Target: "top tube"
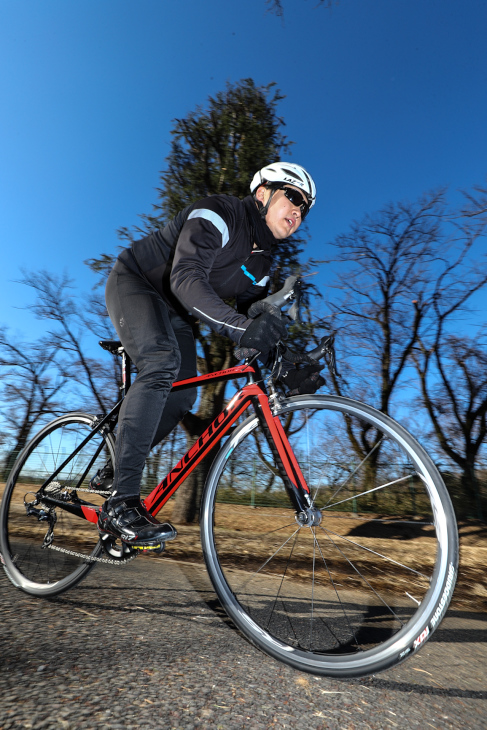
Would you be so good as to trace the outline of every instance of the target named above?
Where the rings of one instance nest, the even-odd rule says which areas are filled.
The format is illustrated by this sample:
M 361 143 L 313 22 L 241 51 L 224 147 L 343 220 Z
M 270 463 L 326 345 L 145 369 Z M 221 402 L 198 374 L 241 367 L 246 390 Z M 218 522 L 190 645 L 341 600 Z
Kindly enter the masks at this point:
M 250 365 L 246 363 L 241 365 L 187 379 L 174 382 L 171 389 L 181 389 L 203 385 L 205 382 L 213 380 L 224 380 L 246 376 L 248 380 L 250 376 L 256 374 L 256 370 Z M 126 376 L 128 377 L 130 370 L 129 363 L 131 362 L 121 342 L 117 340 L 102 340 L 98 342 L 102 348 L 112 353 L 125 357 L 127 366 L 127 371 Z
M 173 382 L 172 390 L 203 385 L 205 382 L 213 380 L 223 380 L 232 379 L 236 377 L 248 377 L 256 372 L 253 366 L 244 363 L 244 364 L 226 369 L 187 379 Z

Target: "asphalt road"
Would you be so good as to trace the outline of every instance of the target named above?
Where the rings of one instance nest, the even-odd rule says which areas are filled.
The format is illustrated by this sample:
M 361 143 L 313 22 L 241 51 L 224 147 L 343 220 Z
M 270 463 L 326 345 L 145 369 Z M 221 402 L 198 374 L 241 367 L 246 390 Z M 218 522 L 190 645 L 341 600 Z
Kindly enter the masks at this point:
M 153 556 L 143 556 L 122 568 L 100 565 L 76 588 L 51 601 L 33 598 L 13 588 L 3 572 L 0 577 L 1 628 L 0 633 L 0 730 L 19 728 L 68 730 L 82 728 L 145 729 L 220 728 L 224 730 L 268 728 L 344 729 L 363 728 L 454 728 L 486 730 L 487 724 L 487 615 L 451 611 L 436 634 L 423 650 L 396 669 L 364 680 L 342 681 L 314 677 L 289 669 L 256 650 L 236 631 L 222 613 L 203 567 Z

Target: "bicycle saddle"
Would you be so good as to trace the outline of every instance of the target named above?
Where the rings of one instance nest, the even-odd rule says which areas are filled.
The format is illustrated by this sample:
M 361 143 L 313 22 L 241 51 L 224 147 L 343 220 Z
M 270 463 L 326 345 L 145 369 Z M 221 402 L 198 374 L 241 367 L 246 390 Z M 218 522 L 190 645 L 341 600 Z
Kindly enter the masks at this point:
M 117 353 L 119 349 L 123 347 L 121 342 L 117 340 L 100 340 L 99 345 L 104 349 L 112 353 Z

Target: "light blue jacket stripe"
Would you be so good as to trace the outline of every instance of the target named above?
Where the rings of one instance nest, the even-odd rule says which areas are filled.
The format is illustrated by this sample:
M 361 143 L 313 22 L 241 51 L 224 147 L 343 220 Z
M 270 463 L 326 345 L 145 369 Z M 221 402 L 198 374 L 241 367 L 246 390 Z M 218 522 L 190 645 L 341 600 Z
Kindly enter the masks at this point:
M 188 219 L 203 218 L 211 222 L 222 235 L 222 248 L 229 242 L 229 234 L 227 225 L 223 219 L 215 212 L 208 209 L 195 209 L 189 214 Z
M 254 285 L 257 284 L 255 277 L 248 271 L 246 267 L 242 264 L 241 267 L 245 275 L 251 279 Z
M 252 281 L 254 285 L 259 286 L 265 286 L 269 280 L 268 276 L 263 277 L 258 283 L 256 279 L 248 270 L 242 263 L 241 268 L 245 275 L 249 277 Z

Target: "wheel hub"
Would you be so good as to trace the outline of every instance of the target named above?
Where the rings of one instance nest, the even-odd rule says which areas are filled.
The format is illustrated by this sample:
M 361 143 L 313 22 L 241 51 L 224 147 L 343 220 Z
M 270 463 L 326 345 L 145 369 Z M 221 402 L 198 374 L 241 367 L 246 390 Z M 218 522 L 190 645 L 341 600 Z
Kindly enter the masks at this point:
M 309 527 L 314 526 L 319 526 L 322 521 L 322 514 L 320 510 L 314 507 L 305 510 L 297 514 L 295 518 L 297 523 L 302 527 L 307 526 Z

